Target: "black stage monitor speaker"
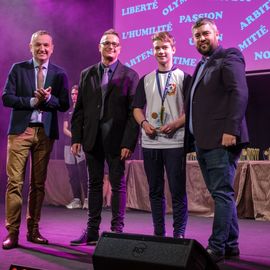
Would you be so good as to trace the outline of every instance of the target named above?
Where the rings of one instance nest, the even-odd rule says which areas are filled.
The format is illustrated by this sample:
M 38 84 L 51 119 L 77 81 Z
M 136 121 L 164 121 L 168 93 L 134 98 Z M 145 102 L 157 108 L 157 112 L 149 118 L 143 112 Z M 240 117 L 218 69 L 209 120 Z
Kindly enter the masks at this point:
M 93 255 L 93 262 L 94 270 L 104 270 L 110 268 L 120 270 L 171 270 L 175 269 L 196 270 L 218 270 L 219 268 L 211 259 L 206 251 L 198 241 L 190 239 L 176 239 L 168 237 L 161 237 L 133 234 L 103 232 L 99 240 Z
M 42 269 L 33 268 L 25 266 L 18 265 L 12 264 L 9 269 L 10 270 L 40 270 Z

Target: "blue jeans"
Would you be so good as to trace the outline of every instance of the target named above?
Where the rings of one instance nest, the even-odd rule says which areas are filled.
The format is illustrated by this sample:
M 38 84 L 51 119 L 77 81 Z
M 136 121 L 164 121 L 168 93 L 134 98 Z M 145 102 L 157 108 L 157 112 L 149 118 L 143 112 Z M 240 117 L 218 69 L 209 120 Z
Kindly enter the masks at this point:
M 214 218 L 212 230 L 212 234 L 209 239 L 208 247 L 214 251 L 223 254 L 227 248 L 233 248 L 238 246 L 239 227 L 238 226 L 237 214 L 234 196 L 234 188 L 233 188 L 235 172 L 237 166 L 237 162 L 240 155 L 241 150 L 234 150 L 227 148 L 219 148 L 210 150 L 206 150 L 196 147 L 197 156 L 200 167 L 207 187 L 211 195 L 214 200 L 215 206 Z
M 165 236 L 166 232 L 165 227 L 165 212 L 166 208 L 164 190 L 164 167 L 165 167 L 167 176 L 172 199 L 174 237 L 178 237 L 180 235 L 184 235 L 187 221 L 187 207 L 186 184 L 184 162 L 184 152 L 183 148 L 163 149 L 151 149 L 143 148 L 144 167 L 148 181 L 149 187 L 149 194 L 152 213 L 152 217 L 154 226 L 154 234 L 156 235 Z

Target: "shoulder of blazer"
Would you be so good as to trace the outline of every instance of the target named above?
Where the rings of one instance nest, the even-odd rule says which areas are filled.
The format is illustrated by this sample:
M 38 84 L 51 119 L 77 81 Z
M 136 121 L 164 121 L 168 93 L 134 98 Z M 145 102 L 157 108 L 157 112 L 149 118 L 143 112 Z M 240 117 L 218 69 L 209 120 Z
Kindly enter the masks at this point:
M 242 57 L 242 54 L 239 49 L 235 48 L 236 47 L 226 48 L 226 49 L 220 46 L 220 47 L 217 48 L 213 55 L 213 58 L 217 58 L 224 57 L 229 54 L 235 54 L 239 56 L 240 57 Z
M 48 71 L 51 71 L 57 73 L 64 73 L 66 74 L 65 70 L 61 67 L 57 65 L 50 62 L 49 61 L 48 67 Z
M 128 72 L 129 71 L 133 71 L 133 70 L 125 65 L 124 65 L 119 61 L 118 60 L 118 64 L 116 68 L 118 71 L 124 71 Z
M 99 64 L 97 62 L 97 64 L 90 66 L 82 70 L 80 75 L 81 79 L 84 79 L 88 77 L 89 76 L 98 76 L 98 68 Z
M 89 74 L 93 75 L 91 74 L 96 74 L 98 70 L 99 64 L 98 62 L 97 64 L 95 64 L 84 69 L 83 69 L 81 73 L 84 74 Z
M 120 74 L 125 72 L 126 70 L 124 65 L 119 61 L 118 62 L 118 63 L 115 69 L 114 74 Z
M 19 62 L 13 64 L 13 68 L 18 69 L 16 68 L 21 69 L 34 69 L 33 61 L 31 58 L 30 60 Z
M 214 51 L 212 56 L 210 56 L 210 60 L 212 57 L 213 59 L 216 58 L 221 58 L 225 56 L 226 54 L 226 49 L 224 49 L 224 48 L 220 46 Z
M 238 48 L 232 47 L 231 48 L 227 48 L 225 51 L 226 55 L 235 55 L 240 58 L 244 59 L 244 57 L 242 53 Z
M 128 76 L 135 76 L 139 77 L 136 71 L 130 68 L 125 65 L 123 65 L 119 60 L 119 62 L 116 68 L 115 73 L 124 73 Z
M 224 62 L 225 61 L 228 59 L 238 58 L 245 63 L 244 57 L 240 50 L 234 47 L 228 48 L 225 49 L 220 46 L 214 53 L 212 58 L 213 60 L 216 59 L 222 58 Z

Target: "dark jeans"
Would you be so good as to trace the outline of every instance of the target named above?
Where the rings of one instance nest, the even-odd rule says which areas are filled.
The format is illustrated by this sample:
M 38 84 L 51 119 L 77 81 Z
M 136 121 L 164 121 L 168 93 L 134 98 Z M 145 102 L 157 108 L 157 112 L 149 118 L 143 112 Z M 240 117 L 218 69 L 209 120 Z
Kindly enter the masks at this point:
M 152 213 L 152 217 L 154 226 L 154 234 L 163 236 L 166 234 L 165 223 L 165 207 L 166 209 L 164 190 L 164 166 L 166 171 L 167 176 L 172 199 L 174 237 L 178 237 L 180 235 L 184 235 L 187 221 L 187 206 L 186 185 L 184 156 L 184 152 L 183 148 L 163 149 L 151 149 L 143 148 L 144 167 L 149 185 L 149 194 Z
M 120 160 L 120 155 L 113 155 L 105 153 L 104 152 L 101 140 L 99 138 L 92 152 L 85 152 L 88 167 L 89 175 L 89 179 L 88 202 L 89 205 L 88 210 L 88 230 L 95 232 L 99 231 L 101 220 L 101 216 L 103 201 L 103 187 L 104 167 L 104 163 L 106 159 L 109 169 L 109 179 L 111 186 L 112 192 L 111 205 L 112 211 L 111 230 L 117 232 L 122 232 L 124 225 L 124 219 L 126 204 L 126 180 L 124 176 L 125 164 L 124 160 Z
M 70 182 L 74 198 L 78 198 L 80 199 L 87 197 L 88 175 L 87 177 L 86 161 L 81 161 L 80 163 L 72 164 L 66 164 L 69 176 L 69 182 Z M 83 190 L 83 197 L 82 195 L 82 189 Z
M 233 248 L 238 246 L 238 238 L 239 232 L 236 207 L 234 197 L 234 188 L 233 188 L 235 172 L 240 154 L 241 150 L 234 150 L 227 148 L 219 148 L 211 150 L 204 150 L 197 147 L 196 149 L 198 160 L 206 185 L 215 203 L 214 220 L 212 230 L 212 234 L 209 239 L 209 247 L 215 251 L 224 254 L 225 248 Z

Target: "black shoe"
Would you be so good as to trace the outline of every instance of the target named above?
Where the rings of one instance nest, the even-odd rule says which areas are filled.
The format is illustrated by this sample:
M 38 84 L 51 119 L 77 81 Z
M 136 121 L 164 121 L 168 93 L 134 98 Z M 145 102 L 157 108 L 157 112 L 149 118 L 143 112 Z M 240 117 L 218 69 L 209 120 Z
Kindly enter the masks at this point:
M 210 257 L 211 257 L 212 261 L 216 263 L 220 261 L 224 260 L 224 255 L 222 253 L 216 252 L 209 248 L 206 249 L 206 250 Z
M 34 229 L 33 231 L 27 233 L 27 241 L 38 244 L 48 244 L 48 240 L 40 234 L 39 230 L 38 229 Z
M 2 244 L 2 248 L 6 250 L 16 248 L 18 245 L 18 234 L 16 233 L 9 233 L 5 239 Z
M 182 234 L 175 234 L 174 233 L 173 238 L 183 239 L 184 237 L 184 235 Z
M 240 255 L 240 251 L 239 247 L 235 247 L 233 248 L 225 248 L 225 257 L 228 258 L 235 257 L 239 257 Z
M 89 245 L 95 245 L 97 242 L 99 238 L 99 234 L 97 233 L 88 233 L 88 231 L 86 230 L 84 230 L 81 236 L 77 239 L 71 241 L 70 244 L 72 246 Z
M 70 245 L 74 246 L 85 245 L 87 244 L 87 232 L 88 231 L 84 230 L 81 236 L 77 239 L 70 241 Z
M 112 229 L 111 232 L 114 233 L 123 233 L 123 230 L 118 230 L 120 229 L 115 230 L 117 229 Z
M 98 241 L 99 238 L 99 234 L 97 233 L 89 233 L 87 237 L 87 245 L 96 245 Z

